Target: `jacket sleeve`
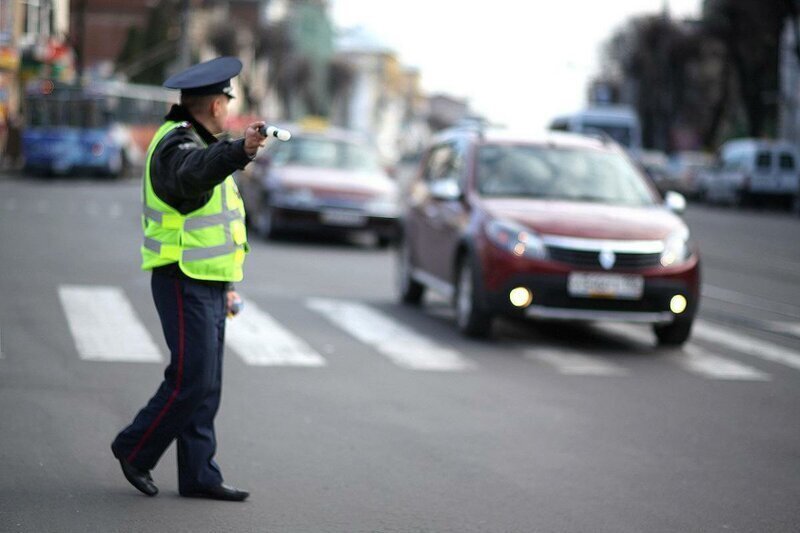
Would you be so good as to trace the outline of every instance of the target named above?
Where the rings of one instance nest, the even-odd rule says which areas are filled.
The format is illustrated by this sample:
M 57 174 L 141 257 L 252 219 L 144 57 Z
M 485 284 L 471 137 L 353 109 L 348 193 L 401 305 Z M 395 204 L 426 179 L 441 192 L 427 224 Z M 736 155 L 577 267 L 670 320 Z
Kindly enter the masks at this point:
M 243 169 L 251 160 L 244 150 L 244 140 L 223 140 L 204 147 L 195 134 L 187 129 L 179 129 L 163 140 L 157 154 L 156 163 L 161 186 L 172 196 L 187 199 L 196 198 L 208 193 L 234 171 Z

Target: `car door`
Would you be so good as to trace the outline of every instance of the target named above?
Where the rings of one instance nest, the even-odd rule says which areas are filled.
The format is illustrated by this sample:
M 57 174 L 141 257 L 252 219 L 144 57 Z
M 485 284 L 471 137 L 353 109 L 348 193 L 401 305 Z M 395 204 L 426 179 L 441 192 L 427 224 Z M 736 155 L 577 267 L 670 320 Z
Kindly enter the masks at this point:
M 439 146 L 437 151 L 438 163 L 428 180 L 428 193 L 424 210 L 425 229 L 429 259 L 427 266 L 429 273 L 442 282 L 452 285 L 454 256 L 466 218 L 465 205 L 462 200 L 465 174 L 465 144 L 460 142 L 451 142 Z

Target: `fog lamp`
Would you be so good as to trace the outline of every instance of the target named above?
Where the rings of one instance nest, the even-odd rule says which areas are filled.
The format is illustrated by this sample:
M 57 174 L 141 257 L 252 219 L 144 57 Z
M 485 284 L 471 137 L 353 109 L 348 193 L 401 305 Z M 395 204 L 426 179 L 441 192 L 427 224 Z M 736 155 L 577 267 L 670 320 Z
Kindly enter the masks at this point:
M 531 291 L 526 288 L 522 287 L 516 287 L 510 291 L 509 296 L 510 301 L 514 306 L 522 308 L 528 306 L 532 301 L 532 295 Z
M 671 298 L 670 304 L 670 310 L 675 314 L 681 314 L 686 310 L 687 306 L 687 301 L 685 297 L 681 295 L 676 295 Z

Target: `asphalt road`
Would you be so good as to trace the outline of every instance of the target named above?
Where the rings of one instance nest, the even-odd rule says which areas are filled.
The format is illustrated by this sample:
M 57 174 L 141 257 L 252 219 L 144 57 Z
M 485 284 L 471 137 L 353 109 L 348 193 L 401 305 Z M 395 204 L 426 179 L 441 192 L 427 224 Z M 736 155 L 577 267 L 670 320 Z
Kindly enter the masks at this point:
M 254 243 L 240 288 L 247 300 L 244 314 L 230 323 L 222 408 L 218 417 L 219 461 L 227 482 L 252 490 L 251 499 L 241 505 L 179 498 L 173 449 L 169 449 L 153 474 L 162 494 L 149 499 L 128 486 L 109 450 L 109 441 L 156 389 L 167 354 L 149 292 L 149 277 L 139 270 L 139 184 L 135 182 L 16 180 L 0 182 L 0 531 L 50 532 L 121 531 L 417 532 L 798 532 L 800 525 L 800 221 L 788 213 L 690 206 L 686 217 L 703 250 L 705 298 L 693 340 L 681 351 L 656 350 L 649 330 L 643 327 L 566 326 L 502 323 L 492 341 L 470 341 L 458 335 L 447 304 L 431 298 L 421 310 L 398 306 L 393 295 L 393 254 L 362 243 L 299 238 Z M 88 297 L 97 303 L 96 313 L 76 313 L 75 304 Z M 87 328 L 86 320 L 106 325 Z

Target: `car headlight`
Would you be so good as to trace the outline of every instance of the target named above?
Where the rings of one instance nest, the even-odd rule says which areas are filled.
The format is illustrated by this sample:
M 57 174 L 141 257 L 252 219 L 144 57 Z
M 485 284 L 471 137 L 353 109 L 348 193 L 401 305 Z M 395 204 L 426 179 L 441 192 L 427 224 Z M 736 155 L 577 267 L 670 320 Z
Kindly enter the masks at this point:
M 316 198 L 314 194 L 310 189 L 304 188 L 298 188 L 294 189 L 282 189 L 274 191 L 271 196 L 271 204 L 294 207 L 308 207 L 316 204 Z
M 666 267 L 678 265 L 685 262 L 691 257 L 692 253 L 690 242 L 690 234 L 688 229 L 685 227 L 675 231 L 666 238 L 664 242 L 664 248 L 661 255 L 660 261 L 662 266 Z
M 365 208 L 368 213 L 378 216 L 391 217 L 399 216 L 399 205 L 396 198 L 392 196 L 383 196 L 370 201 L 365 204 Z
M 539 259 L 543 259 L 547 257 L 547 252 L 543 241 L 535 232 L 515 222 L 503 220 L 492 220 L 486 224 L 485 229 L 486 234 L 490 241 L 500 248 L 520 257 L 526 257 Z

